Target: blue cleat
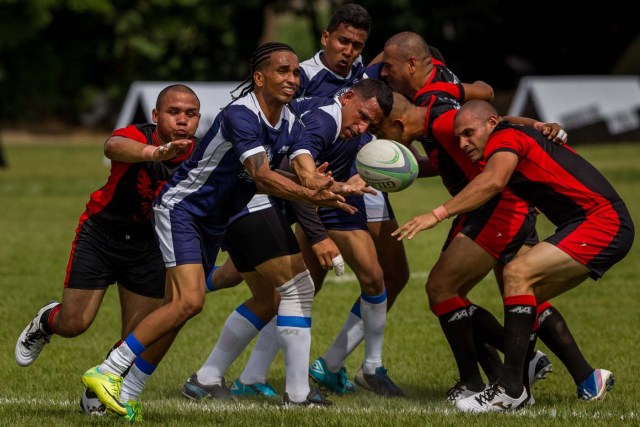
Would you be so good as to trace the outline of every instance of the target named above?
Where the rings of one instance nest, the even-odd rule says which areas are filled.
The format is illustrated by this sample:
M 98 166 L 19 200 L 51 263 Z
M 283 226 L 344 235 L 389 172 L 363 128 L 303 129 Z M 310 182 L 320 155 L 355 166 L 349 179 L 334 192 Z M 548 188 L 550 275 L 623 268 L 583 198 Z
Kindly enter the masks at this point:
M 602 369 L 596 369 L 577 387 L 577 392 L 578 398 L 587 401 L 596 400 L 600 400 L 604 398 L 607 392 L 611 389 L 614 384 L 614 376 L 612 372 Z
M 241 382 L 239 378 L 237 378 L 231 387 L 231 393 L 233 396 L 252 397 L 260 397 L 277 398 L 278 394 L 270 384 L 266 383 L 245 384 Z
M 328 368 L 324 359 L 321 357 L 314 361 L 309 370 L 309 376 L 318 384 L 332 392 L 341 395 L 355 391 L 355 385 L 348 378 L 346 368 L 342 367 L 337 373 L 331 372 Z

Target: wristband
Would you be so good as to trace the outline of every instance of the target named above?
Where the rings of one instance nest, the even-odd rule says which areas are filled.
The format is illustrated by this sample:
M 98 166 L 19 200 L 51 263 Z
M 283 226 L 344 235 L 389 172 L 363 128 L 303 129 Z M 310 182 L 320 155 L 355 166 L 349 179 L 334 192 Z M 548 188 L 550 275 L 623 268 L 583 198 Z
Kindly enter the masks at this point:
M 434 215 L 438 222 L 440 222 L 448 218 L 449 214 L 445 207 L 442 205 L 440 205 L 432 211 L 433 216 Z
M 545 124 L 545 123 L 539 121 L 535 121 L 537 122 L 534 122 L 533 126 L 536 130 L 541 131 L 542 131 Z
M 154 154 L 158 147 L 152 145 L 148 145 L 143 148 L 142 153 L 142 157 L 147 161 L 151 161 L 151 162 L 155 161 L 154 158 Z

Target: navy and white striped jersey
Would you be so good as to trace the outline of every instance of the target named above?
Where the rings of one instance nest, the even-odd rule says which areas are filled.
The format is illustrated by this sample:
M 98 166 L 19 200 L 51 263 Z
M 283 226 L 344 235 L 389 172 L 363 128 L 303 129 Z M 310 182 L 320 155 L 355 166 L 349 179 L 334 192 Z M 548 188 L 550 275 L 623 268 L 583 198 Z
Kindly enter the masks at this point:
M 318 96 L 329 97 L 338 96 L 345 92 L 354 84 L 362 78 L 365 67 L 361 56 L 354 61 L 351 71 L 347 77 L 343 77 L 328 69 L 321 61 L 321 56 L 324 50 L 320 50 L 312 57 L 300 63 L 300 87 L 296 93 L 296 97 L 307 97 Z
M 296 98 L 301 97 L 331 97 L 338 96 L 345 92 L 362 77 L 365 68 L 363 62 L 362 57 L 358 57 L 354 63 L 350 74 L 345 78 L 329 70 L 322 62 L 320 58 L 324 51 L 320 50 L 312 57 L 300 63 L 301 72 L 300 75 L 300 86 L 296 94 Z M 250 202 L 247 208 L 234 217 L 234 219 L 246 214 L 262 209 L 268 208 L 272 203 L 268 196 L 257 194 Z M 339 109 L 337 116 L 341 115 Z
M 316 161 L 316 166 L 328 161 L 330 170 L 335 180 L 345 182 L 356 173 L 354 162 L 357 153 L 361 146 L 372 139 L 372 135 L 368 132 L 358 137 L 349 139 L 338 139 L 342 123 L 341 105 L 338 98 L 314 97 L 297 99 L 292 102 L 292 107 L 299 113 L 308 134 L 310 143 L 309 147 L 311 154 Z
M 275 127 L 265 120 L 254 93 L 249 94 L 231 103 L 220 112 L 189 160 L 185 161 L 164 188 L 155 203 L 167 209 L 173 209 L 178 206 L 198 217 L 206 218 L 209 223 L 219 224 L 222 232 L 231 217 L 244 209 L 256 192 L 256 187 L 251 177 L 242 164 L 249 156 L 262 152 L 266 152 L 272 170 L 279 165 L 286 154 L 291 159 L 302 153 L 309 153 L 309 140 L 302 124 L 288 108 L 283 109 L 279 122 Z

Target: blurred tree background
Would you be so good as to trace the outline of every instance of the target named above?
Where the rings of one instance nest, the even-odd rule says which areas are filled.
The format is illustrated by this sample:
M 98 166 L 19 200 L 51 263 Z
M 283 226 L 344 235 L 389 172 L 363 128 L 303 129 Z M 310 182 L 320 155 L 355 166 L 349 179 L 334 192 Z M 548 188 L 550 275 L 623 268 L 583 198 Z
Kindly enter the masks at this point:
M 239 1 L 189 0 L 0 0 L 0 123 L 3 128 L 25 128 L 50 132 L 80 125 L 100 130 L 111 131 L 130 84 L 135 80 L 186 81 L 240 81 L 247 75 L 250 55 L 261 41 L 278 40 L 292 44 L 301 59 L 306 59 L 319 48 L 319 37 L 334 9 L 345 1 L 335 0 L 245 0 Z M 594 7 L 559 1 L 516 2 L 501 0 L 471 0 L 448 2 L 421 0 L 371 0 L 356 2 L 367 8 L 373 17 L 373 29 L 364 53 L 365 62 L 381 51 L 386 38 L 400 31 L 411 30 L 422 34 L 429 44 L 440 48 L 451 67 L 463 81 L 484 80 L 507 98 L 524 75 L 543 75 L 640 74 L 640 33 L 636 18 L 620 0 L 612 0 Z

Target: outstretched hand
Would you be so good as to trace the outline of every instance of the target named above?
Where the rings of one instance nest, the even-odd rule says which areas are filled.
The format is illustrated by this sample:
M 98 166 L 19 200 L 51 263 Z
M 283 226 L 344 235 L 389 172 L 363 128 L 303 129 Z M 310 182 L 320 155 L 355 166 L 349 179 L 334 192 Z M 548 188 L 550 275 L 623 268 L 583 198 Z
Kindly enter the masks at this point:
M 355 214 L 358 210 L 353 206 L 346 203 L 344 197 L 329 190 L 325 189 L 321 189 L 314 192 L 309 199 L 310 202 L 316 205 L 325 207 L 334 208 L 338 208 L 343 210 L 351 214 Z
M 176 140 L 163 145 L 158 146 L 152 153 L 152 161 L 163 161 L 171 159 L 185 152 L 192 143 L 192 140 L 188 139 L 182 139 Z
M 429 213 L 414 217 L 391 233 L 392 236 L 397 237 L 397 240 L 402 240 L 405 238 L 411 240 L 418 232 L 432 228 L 440 222 L 438 220 L 433 213 L 429 212 Z
M 345 182 L 336 182 L 332 188 L 333 192 L 340 194 L 344 196 L 358 195 L 362 195 L 366 193 L 374 195 L 378 193 L 372 188 L 361 178 L 359 174 L 355 174 Z
M 319 190 L 324 189 L 329 190 L 333 186 L 335 182 L 330 171 L 326 172 L 328 166 L 328 162 L 326 162 L 316 168 L 316 173 L 308 175 L 305 180 L 304 185 L 306 187 L 313 190 Z

